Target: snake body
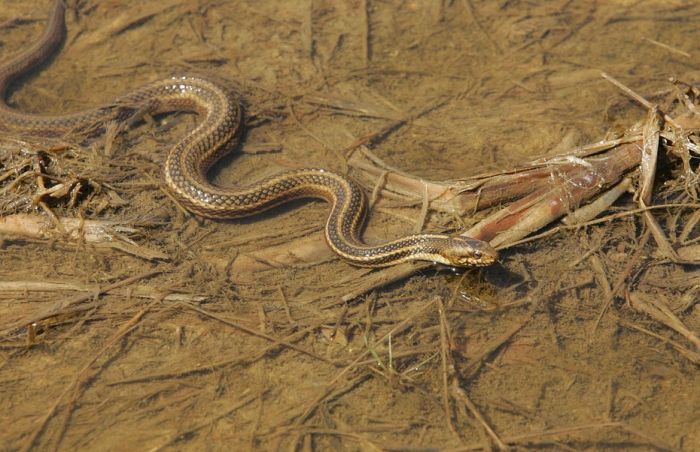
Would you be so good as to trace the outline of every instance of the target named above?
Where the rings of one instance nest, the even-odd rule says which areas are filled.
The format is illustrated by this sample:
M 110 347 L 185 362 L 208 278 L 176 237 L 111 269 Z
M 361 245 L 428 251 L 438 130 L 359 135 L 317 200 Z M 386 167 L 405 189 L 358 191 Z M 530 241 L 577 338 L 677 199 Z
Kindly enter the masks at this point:
M 331 249 L 352 265 L 367 267 L 383 267 L 406 261 L 423 260 L 461 267 L 490 265 L 497 259 L 497 252 L 486 242 L 465 237 L 440 234 L 421 234 L 411 235 L 377 246 L 368 246 L 361 241 L 360 236 L 366 209 L 366 198 L 360 187 L 347 177 L 332 171 L 316 168 L 293 170 L 276 175 L 243 188 L 221 188 L 207 181 L 207 170 L 220 158 L 237 146 L 242 120 L 242 112 L 238 94 L 200 76 L 178 76 L 150 83 L 110 103 L 90 110 L 58 116 L 47 116 L 22 113 L 8 106 L 5 100 L 10 83 L 45 60 L 59 48 L 65 33 L 65 6 L 62 0 L 54 0 L 47 25 L 41 38 L 30 47 L 0 66 L 0 131 L 22 135 L 55 137 L 104 125 L 108 121 L 123 121 L 138 113 L 156 114 L 177 111 L 194 112 L 201 118 L 199 124 L 170 150 L 165 161 L 163 172 L 164 184 L 175 199 L 191 212 L 208 218 L 225 219 L 249 216 L 297 198 L 322 198 L 332 205 L 325 229 L 325 238 Z

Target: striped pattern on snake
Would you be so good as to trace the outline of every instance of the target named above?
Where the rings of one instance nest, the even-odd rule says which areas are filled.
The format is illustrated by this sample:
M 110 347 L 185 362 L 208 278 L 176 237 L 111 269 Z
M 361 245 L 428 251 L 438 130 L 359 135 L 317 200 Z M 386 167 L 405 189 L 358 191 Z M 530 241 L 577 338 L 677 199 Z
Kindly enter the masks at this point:
M 164 184 L 175 199 L 191 212 L 208 218 L 225 219 L 250 216 L 297 198 L 318 198 L 328 201 L 331 207 L 325 230 L 326 240 L 331 249 L 350 264 L 366 267 L 384 267 L 407 261 L 422 260 L 458 267 L 489 265 L 497 259 L 497 252 L 486 242 L 465 237 L 442 234 L 414 234 L 375 247 L 367 245 L 359 239 L 367 207 L 364 193 L 358 185 L 346 176 L 325 169 L 311 168 L 288 171 L 241 188 L 225 188 L 213 185 L 207 180 L 207 171 L 219 159 L 237 146 L 242 122 L 242 112 L 238 94 L 200 76 L 177 76 L 148 84 L 106 105 L 80 112 L 57 116 L 46 116 L 23 113 L 7 105 L 5 101 L 10 83 L 34 68 L 59 49 L 65 34 L 65 5 L 63 0 L 54 0 L 47 25 L 40 39 L 29 48 L 0 65 L 0 131 L 20 135 L 55 137 L 78 131 L 98 129 L 108 121 L 123 121 L 138 113 L 155 114 L 178 111 L 194 112 L 201 117 L 198 125 L 169 151 L 163 169 Z

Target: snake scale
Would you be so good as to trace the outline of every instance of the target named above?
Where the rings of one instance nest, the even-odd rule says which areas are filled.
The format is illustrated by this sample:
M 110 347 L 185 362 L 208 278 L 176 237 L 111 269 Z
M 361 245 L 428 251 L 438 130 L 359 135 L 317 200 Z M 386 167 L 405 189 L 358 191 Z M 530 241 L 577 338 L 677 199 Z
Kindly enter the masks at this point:
M 0 132 L 27 136 L 58 137 L 74 132 L 102 126 L 108 121 L 125 121 L 137 113 L 157 114 L 169 112 L 192 112 L 201 117 L 198 125 L 169 150 L 162 172 L 164 184 L 176 200 L 194 214 L 215 219 L 231 219 L 252 215 L 297 198 L 320 198 L 330 203 L 331 209 L 325 228 L 325 238 L 331 249 L 350 264 L 365 267 L 384 267 L 407 261 L 422 260 L 458 267 L 489 265 L 497 259 L 497 252 L 486 242 L 465 237 L 431 233 L 410 235 L 376 246 L 364 244 L 360 237 L 367 206 L 366 198 L 361 188 L 348 177 L 326 169 L 310 168 L 293 170 L 278 174 L 245 187 L 224 188 L 213 185 L 207 180 L 207 170 L 218 160 L 237 146 L 242 122 L 242 111 L 238 94 L 221 86 L 202 76 L 176 76 L 148 84 L 105 105 L 85 111 L 57 116 L 47 116 L 23 113 L 7 105 L 5 100 L 11 83 L 43 62 L 59 49 L 65 34 L 65 5 L 63 0 L 54 0 L 44 32 L 33 45 L 0 65 Z

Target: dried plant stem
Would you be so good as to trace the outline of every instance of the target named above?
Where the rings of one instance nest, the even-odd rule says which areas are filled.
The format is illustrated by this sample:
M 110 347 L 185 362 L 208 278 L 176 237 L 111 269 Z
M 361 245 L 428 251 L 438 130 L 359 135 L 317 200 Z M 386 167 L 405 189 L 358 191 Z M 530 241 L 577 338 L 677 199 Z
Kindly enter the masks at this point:
M 93 300 L 104 294 L 116 289 L 130 285 L 138 281 L 150 278 L 163 272 L 160 270 L 151 270 L 140 274 L 129 277 L 99 289 L 92 293 L 78 296 L 74 298 L 63 301 L 37 314 L 33 314 L 30 316 L 4 327 L 0 332 L 0 336 L 6 336 L 27 325 L 33 324 L 63 313 L 68 309 L 78 304 Z

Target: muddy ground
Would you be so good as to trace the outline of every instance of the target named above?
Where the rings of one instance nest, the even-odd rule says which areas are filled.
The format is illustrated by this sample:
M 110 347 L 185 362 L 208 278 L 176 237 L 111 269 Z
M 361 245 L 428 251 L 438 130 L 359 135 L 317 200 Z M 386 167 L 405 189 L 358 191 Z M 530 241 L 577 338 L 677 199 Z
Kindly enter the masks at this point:
M 249 275 L 231 274 L 226 263 L 259 248 L 319 231 L 327 212 L 322 202 L 299 202 L 245 221 L 206 221 L 183 213 L 163 191 L 158 171 L 167 149 L 193 125 L 193 115 L 170 115 L 140 124 L 107 144 L 101 138 L 55 154 L 48 143 L 37 144 L 53 172 L 85 181 L 76 196 L 52 199 L 47 206 L 56 216 L 115 221 L 138 251 L 90 246 L 75 240 L 0 237 L 0 445 L 5 450 L 29 449 L 314 450 L 420 449 L 473 450 L 499 447 L 566 449 L 693 450 L 700 449 L 700 370 L 674 343 L 692 350 L 682 337 L 628 306 L 624 296 L 631 256 L 647 276 L 641 290 L 667 300 L 692 332 L 700 330 L 693 266 L 654 262 L 654 241 L 644 241 L 640 216 L 561 233 L 505 251 L 498 266 L 459 273 L 428 271 L 347 301 L 348 286 L 367 274 L 333 258 L 316 265 L 279 268 Z M 398 126 L 363 144 L 388 164 L 425 179 L 441 180 L 506 169 L 531 159 L 619 133 L 647 114 L 600 75 L 604 70 L 643 94 L 670 88 L 669 76 L 690 82 L 699 78 L 700 5 L 692 1 L 393 1 L 82 0 L 70 3 L 65 44 L 53 61 L 14 88 L 9 103 L 25 111 L 56 115 L 100 104 L 148 81 L 183 72 L 203 72 L 231 82 L 241 91 L 247 114 L 247 132 L 238 155 L 222 162 L 211 176 L 222 185 L 254 180 L 298 164 L 346 170 L 346 159 L 357 141 L 397 122 Z M 48 1 L 0 0 L 0 54 L 3 59 L 30 45 L 43 30 Z M 411 232 L 418 208 L 373 210 L 366 235 L 377 241 Z M 3 181 L 3 215 L 42 210 L 25 203 L 34 188 L 17 183 L 9 190 Z M 424 229 L 459 228 L 459 222 L 432 214 Z M 632 197 L 620 199 L 615 211 L 632 205 Z M 614 286 L 622 286 L 611 299 L 605 280 Z M 27 327 L 22 319 L 41 318 Z

